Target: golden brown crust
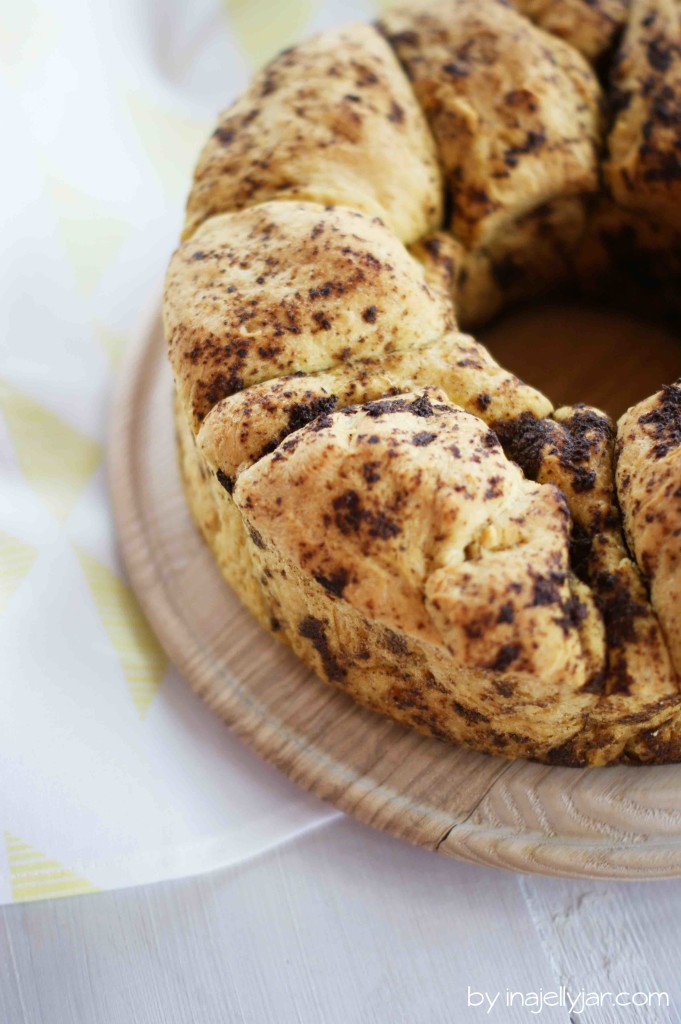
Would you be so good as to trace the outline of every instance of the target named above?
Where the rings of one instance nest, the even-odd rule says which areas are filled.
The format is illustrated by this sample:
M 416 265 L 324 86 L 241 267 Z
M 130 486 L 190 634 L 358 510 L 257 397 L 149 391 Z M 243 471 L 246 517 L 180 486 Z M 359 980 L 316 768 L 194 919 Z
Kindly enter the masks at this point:
M 601 92 L 594 72 L 574 48 L 538 29 L 502 0 L 446 0 L 423 9 L 399 9 L 384 16 L 383 26 L 412 80 L 438 144 L 451 212 L 450 230 L 464 251 L 458 258 L 454 293 L 460 322 L 468 329 L 485 321 L 509 301 L 527 297 L 569 280 L 572 272 L 571 257 L 584 231 L 584 197 L 597 190 Z
M 617 463 L 618 488 L 629 544 L 650 587 L 652 601 L 663 625 L 672 658 L 681 675 L 681 492 L 681 379 L 628 411 L 621 419 L 618 426 Z
M 451 209 L 451 230 L 468 249 L 485 243 L 506 224 L 550 200 L 589 193 L 598 187 L 597 159 L 600 131 L 598 80 L 585 60 L 566 43 L 539 30 L 502 0 L 446 0 L 423 9 L 400 9 L 388 12 L 381 23 L 408 73 L 438 143 Z
M 449 233 L 437 232 L 410 247 L 412 254 L 423 264 L 427 282 L 453 297 L 458 321 L 467 331 L 485 323 L 502 309 L 513 302 L 548 292 L 570 283 L 574 278 L 577 255 L 583 253 L 582 264 L 586 270 L 586 245 L 584 241 L 587 221 L 586 205 L 582 198 L 565 198 L 546 203 L 520 216 L 487 243 L 469 251 Z M 584 281 L 590 285 L 593 279 L 585 272 Z
M 581 198 L 562 198 L 542 205 L 519 217 L 502 232 L 487 243 L 469 252 L 461 262 L 454 292 L 457 317 L 464 328 L 470 329 L 484 323 L 510 303 L 554 290 L 570 282 L 574 274 L 574 255 L 581 243 L 585 228 L 585 204 Z
M 409 247 L 409 251 L 423 265 L 426 281 L 431 287 L 456 300 L 458 309 L 460 309 L 457 294 L 460 277 L 467 254 L 465 247 L 448 232 L 441 230 L 428 235 Z
M 655 219 L 642 212 L 621 207 L 609 195 L 602 195 L 589 212 L 586 230 L 575 252 L 574 261 L 579 286 L 584 293 L 598 297 L 604 294 L 616 302 L 649 314 L 651 310 L 650 295 L 655 295 L 654 315 L 678 317 L 681 312 L 681 230 L 661 219 Z
M 518 10 L 543 29 L 563 39 L 593 62 L 612 46 L 626 21 L 628 6 L 627 0 L 512 0 Z
M 257 75 L 245 93 L 220 118 L 216 129 L 201 154 L 188 204 L 185 237 L 189 237 L 204 220 L 217 213 L 232 211 L 273 199 L 293 199 L 353 207 L 371 216 L 381 216 L 403 242 L 412 242 L 439 225 L 442 210 L 441 181 L 433 139 L 404 74 L 388 44 L 372 26 L 359 24 L 328 32 L 281 54 Z
M 585 684 L 599 671 L 603 652 L 597 611 L 569 573 L 569 523 L 564 500 L 557 488 L 530 483 L 505 456 L 495 435 L 476 417 L 445 401 L 441 392 L 428 390 L 349 408 L 300 428 L 276 449 L 239 475 L 232 492 L 262 566 L 269 570 L 271 579 L 291 570 L 316 582 L 317 590 L 334 600 L 333 625 L 345 617 L 348 606 L 400 642 L 438 654 L 437 707 L 422 710 L 421 727 L 455 739 L 462 712 L 455 680 L 460 674 L 476 680 L 478 692 L 467 692 L 463 706 L 470 716 L 498 722 L 498 736 L 521 733 L 537 757 L 581 728 L 584 710 L 596 699 Z M 319 639 L 307 620 L 327 617 L 320 602 L 308 598 L 305 617 L 287 625 L 308 640 Z M 320 666 L 327 678 L 343 685 L 351 668 L 342 649 Z M 277 585 L 283 612 L 293 607 L 286 575 Z M 380 711 L 392 710 L 375 692 L 371 704 Z M 309 501 L 312 480 L 318 500 Z M 556 601 L 544 599 L 549 586 Z M 326 648 L 334 633 L 327 628 Z
M 318 373 L 280 377 L 246 389 L 218 403 L 206 417 L 198 434 L 199 446 L 211 465 L 220 469 L 233 483 L 239 472 L 272 451 L 293 432 L 340 409 L 431 385 L 438 385 L 451 401 L 488 423 L 512 419 L 526 412 L 538 417 L 550 415 L 552 408 L 547 398 L 498 365 L 485 348 L 469 336 L 453 332 L 429 345 L 394 353 L 386 357 L 349 362 Z
M 196 425 L 219 400 L 255 383 L 291 372 L 312 372 L 362 356 L 378 356 L 437 339 L 454 325 L 452 302 L 427 287 L 422 268 L 381 221 L 345 208 L 325 208 L 312 203 L 272 202 L 211 219 L 178 249 L 170 263 L 165 291 L 164 322 L 178 393 Z
M 552 484 L 532 485 L 490 444 L 477 418 L 454 409 L 432 393 L 399 397 L 333 415 L 326 427 L 313 421 L 241 475 L 233 490 L 244 515 L 231 521 L 242 553 L 235 568 L 230 536 L 205 529 L 216 496 L 214 472 L 192 441 L 188 452 L 204 472 L 195 469 L 187 497 L 226 575 L 257 616 L 321 675 L 367 706 L 438 737 L 464 743 L 493 754 L 530 757 L 550 763 L 601 764 L 620 759 L 641 761 L 679 757 L 678 693 L 647 707 L 641 680 L 632 696 L 610 687 L 605 622 L 590 586 L 569 574 L 567 520 L 561 494 Z M 478 472 L 473 511 L 461 524 L 441 475 L 448 467 L 439 458 L 414 488 L 423 455 L 435 445 L 451 443 L 460 448 L 471 445 L 482 461 L 465 463 Z M 566 427 L 556 423 L 556 439 L 543 460 L 545 474 L 573 474 L 578 465 L 556 461 Z M 600 521 L 610 499 L 605 481 L 584 504 L 583 520 Z M 313 473 L 316 492 L 328 483 L 329 524 L 324 518 L 324 500 L 311 509 L 308 490 L 296 480 Z M 412 528 L 404 531 L 405 545 L 426 544 L 429 557 L 418 559 L 399 547 L 409 514 Z M 649 627 L 643 618 L 638 636 L 625 634 L 628 659 L 639 656 L 638 643 Z M 474 532 L 463 567 L 448 556 Z M 340 490 L 361 476 L 362 490 L 354 501 Z M 381 442 L 398 449 L 391 459 L 373 458 Z M 386 468 L 388 479 L 374 480 L 375 496 L 366 488 L 367 460 L 370 478 Z M 370 585 L 365 572 L 388 575 L 388 587 Z M 550 629 L 567 630 L 572 642 L 551 643 Z M 333 429 L 343 429 L 347 445 L 330 442 Z M 547 655 L 570 657 L 569 671 Z M 496 493 L 500 486 L 514 490 L 510 502 Z M 607 478 L 606 459 L 599 459 L 598 477 Z M 643 597 L 638 615 L 652 616 Z M 430 569 L 427 589 L 418 575 Z M 518 544 L 518 531 L 535 537 Z M 245 555 L 253 566 L 242 578 Z M 607 543 L 592 565 L 607 556 Z M 557 415 L 574 420 L 574 409 Z M 222 490 L 222 502 L 232 502 L 229 492 Z M 422 444 L 423 433 L 437 438 Z M 248 588 L 260 589 L 260 602 Z M 524 658 L 533 670 L 523 674 Z M 435 407 L 430 416 L 424 397 Z M 531 662 L 539 644 L 538 664 Z M 434 518 L 444 528 L 432 530 Z M 313 541 L 323 528 L 323 542 Z M 527 615 L 536 619 L 528 631 Z M 459 662 L 450 647 L 464 655 Z
M 675 0 L 631 0 L 629 19 L 612 75 L 614 90 L 613 102 L 617 113 L 608 141 L 608 158 L 604 170 L 606 181 L 616 201 L 625 207 L 647 212 L 663 223 L 680 229 L 681 222 L 681 9 Z
M 496 426 L 508 454 L 520 462 L 527 476 L 543 483 L 554 483 L 566 497 L 572 520 L 572 569 L 589 588 L 603 621 L 607 655 L 601 676 L 593 678 L 590 686 L 599 698 L 574 746 L 574 754 L 605 763 L 619 756 L 625 756 L 641 729 L 649 728 L 674 714 L 681 704 L 678 678 L 668 650 L 666 637 L 641 577 L 626 547 L 614 476 L 615 426 L 604 413 L 584 406 L 557 409 L 553 419 L 541 421 L 528 416 Z
M 187 498 L 194 518 L 204 538 L 214 554 L 222 573 L 249 611 L 265 624 L 269 622 L 267 597 L 258 581 L 252 554 L 247 544 L 244 523 L 228 492 L 221 483 L 223 477 L 208 465 L 198 447 L 192 427 L 177 396 L 174 405 L 179 467 Z
M 180 462 L 190 507 L 225 576 L 259 621 L 326 679 L 369 707 L 434 736 L 509 757 L 530 757 L 553 764 L 651 763 L 681 760 L 681 381 L 629 411 L 616 428 L 600 411 L 579 406 L 553 411 L 549 400 L 498 366 L 485 348 L 456 329 L 454 305 L 464 324 L 484 322 L 506 303 L 571 279 L 615 283 L 636 264 L 635 280 L 674 293 L 681 272 L 676 171 L 669 172 L 678 146 L 678 9 L 668 0 L 634 0 L 615 73 L 617 90 L 606 174 L 612 194 L 589 197 L 598 187 L 600 88 L 579 50 L 592 58 L 608 49 L 624 16 L 621 0 L 600 0 L 580 19 L 581 0 L 517 0 L 517 5 L 552 37 L 502 0 L 450 0 L 422 10 L 390 12 L 381 25 L 413 83 L 414 95 L 386 42 L 374 28 L 351 27 L 304 44 L 273 62 L 222 120 L 202 156 L 189 206 L 188 236 L 170 263 L 163 314 L 175 379 Z M 429 120 L 450 199 L 451 223 L 443 230 L 439 172 Z

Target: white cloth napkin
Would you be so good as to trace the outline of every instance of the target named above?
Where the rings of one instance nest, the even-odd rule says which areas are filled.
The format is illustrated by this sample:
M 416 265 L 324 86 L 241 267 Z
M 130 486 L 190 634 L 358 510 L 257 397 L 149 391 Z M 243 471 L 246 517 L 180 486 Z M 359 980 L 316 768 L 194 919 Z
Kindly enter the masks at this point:
M 296 0 L 122 0 L 2 1 L 0 13 L 0 114 L 3 126 L 0 255 L 0 638 L 0 902 L 24 901 L 150 882 L 226 866 L 325 820 L 335 812 L 296 788 L 248 750 L 200 704 L 163 656 L 120 572 L 103 465 L 109 397 L 119 357 L 144 313 L 160 293 L 165 266 L 178 234 L 192 167 L 217 111 L 235 96 L 254 67 L 293 40 L 334 23 L 375 17 L 371 2 Z

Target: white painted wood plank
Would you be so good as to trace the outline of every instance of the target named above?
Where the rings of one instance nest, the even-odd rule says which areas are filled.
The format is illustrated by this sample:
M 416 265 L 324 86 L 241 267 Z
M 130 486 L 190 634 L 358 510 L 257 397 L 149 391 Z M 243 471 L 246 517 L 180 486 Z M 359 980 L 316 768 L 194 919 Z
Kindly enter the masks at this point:
M 2 1013 L 0 1020 L 13 1024 L 27 1024 L 29 1019 L 22 1001 L 14 950 L 11 942 L 10 931 L 3 917 L 0 915 L 0 1006 Z
M 65 901 L 5 908 L 4 915 L 17 963 L 17 994 L 24 1000 L 29 1024 L 280 1024 L 449 1024 L 460 1019 L 494 1019 L 510 1024 L 528 1020 L 527 1011 L 501 1009 L 489 1016 L 466 1008 L 467 986 L 491 992 L 558 985 L 514 875 L 436 857 L 343 819 L 235 869 L 196 879 Z M 547 1009 L 541 1020 L 566 1024 L 569 1016 L 562 1009 Z M 6 994 L 0 990 L 0 1021 L 10 1020 Z
M 559 978 L 575 999 L 581 991 L 604 993 L 666 992 L 669 997 L 669 1009 L 659 1006 L 618 1008 L 606 999 L 601 1007 L 593 1007 L 581 1015 L 573 1014 L 574 1021 L 585 1020 L 599 1024 L 620 1024 L 631 1021 L 681 1022 L 681 975 L 679 971 L 679 955 L 681 951 L 681 884 L 676 881 L 632 884 L 519 876 L 518 882 L 536 926 L 541 943 Z

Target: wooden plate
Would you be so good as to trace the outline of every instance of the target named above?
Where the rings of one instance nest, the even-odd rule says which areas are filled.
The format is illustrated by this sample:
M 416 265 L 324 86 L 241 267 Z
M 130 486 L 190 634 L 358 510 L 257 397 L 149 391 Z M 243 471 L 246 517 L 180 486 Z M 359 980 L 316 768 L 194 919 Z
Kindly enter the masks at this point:
M 113 405 L 110 442 L 110 486 L 123 557 L 139 600 L 167 652 L 196 692 L 252 747 L 299 784 L 363 822 L 430 849 L 485 864 L 556 875 L 632 879 L 681 876 L 681 766 L 578 770 L 499 760 L 425 738 L 356 706 L 348 697 L 316 679 L 299 661 L 255 623 L 223 580 L 188 514 L 176 467 L 170 372 L 167 366 L 159 316 L 155 315 L 127 356 Z M 546 307 L 489 331 L 488 339 L 514 369 L 520 359 L 531 369 L 530 382 L 543 385 L 542 375 L 552 375 L 554 400 L 599 399 L 614 413 L 680 373 L 680 348 L 661 332 L 645 335 L 629 320 L 614 327 L 604 314 L 582 310 L 570 313 Z M 573 338 L 560 349 L 566 367 L 556 382 L 556 361 L 544 350 L 560 336 Z M 609 392 L 596 394 L 587 385 L 596 379 Z M 626 367 L 619 384 L 613 366 Z

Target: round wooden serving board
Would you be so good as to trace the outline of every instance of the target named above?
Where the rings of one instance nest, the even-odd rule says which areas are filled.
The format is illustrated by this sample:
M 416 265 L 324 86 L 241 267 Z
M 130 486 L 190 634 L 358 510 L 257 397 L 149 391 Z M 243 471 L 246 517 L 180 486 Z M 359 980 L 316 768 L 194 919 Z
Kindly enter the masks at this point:
M 123 558 L 141 604 L 167 652 L 194 690 L 254 749 L 304 787 L 363 822 L 440 853 L 497 866 L 556 875 L 640 880 L 681 875 L 681 766 L 578 770 L 499 760 L 421 736 L 355 705 L 347 696 L 318 680 L 288 651 L 256 624 L 223 580 L 188 513 L 176 467 L 171 375 L 166 360 L 159 315 L 155 315 L 127 356 L 113 406 L 110 439 L 110 484 Z M 681 347 L 662 332 L 645 333 L 630 320 L 614 326 L 605 314 L 581 310 L 571 313 L 547 307 L 493 327 L 484 337 L 503 361 L 518 371 L 517 361 L 527 366 L 526 379 L 546 388 L 556 401 L 599 400 L 614 414 L 680 373 Z M 546 351 L 548 338 L 567 366 L 559 370 Z M 555 337 L 571 337 L 569 356 Z

